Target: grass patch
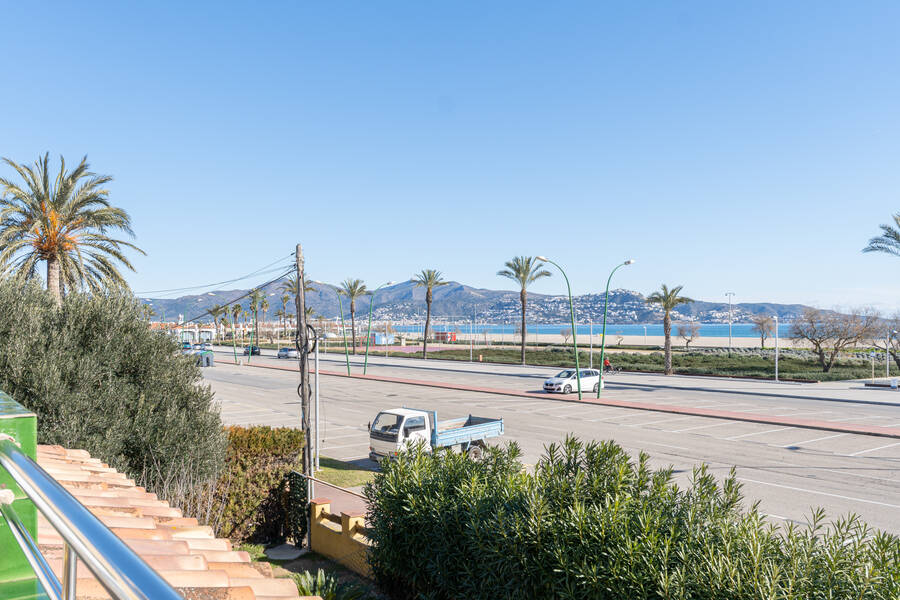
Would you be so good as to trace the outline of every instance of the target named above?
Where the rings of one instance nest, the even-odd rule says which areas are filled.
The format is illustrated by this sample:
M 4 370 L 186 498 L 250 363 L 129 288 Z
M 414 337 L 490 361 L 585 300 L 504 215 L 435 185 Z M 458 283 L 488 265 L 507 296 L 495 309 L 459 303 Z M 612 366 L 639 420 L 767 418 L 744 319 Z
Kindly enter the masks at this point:
M 335 459 L 324 457 L 320 457 L 320 471 L 317 472 L 316 478 L 331 484 L 341 487 L 349 488 L 361 486 L 369 482 L 373 479 L 375 472 L 371 469 L 363 467 Z

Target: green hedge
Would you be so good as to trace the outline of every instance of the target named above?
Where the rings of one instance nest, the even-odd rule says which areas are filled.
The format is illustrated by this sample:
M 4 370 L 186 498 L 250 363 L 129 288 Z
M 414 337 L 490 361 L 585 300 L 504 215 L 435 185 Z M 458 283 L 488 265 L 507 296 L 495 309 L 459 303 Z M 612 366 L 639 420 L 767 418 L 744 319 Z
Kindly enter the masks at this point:
M 695 470 L 690 485 L 683 490 L 672 483 L 672 469 L 650 470 L 645 453 L 634 462 L 615 442 L 587 443 L 569 437 L 562 445 L 550 445 L 532 474 L 523 473 L 515 444 L 503 449 L 490 449 L 482 463 L 455 454 L 411 452 L 381 466 L 383 470 L 366 489 L 374 545 L 369 559 L 379 584 L 396 598 L 473 599 L 565 598 L 570 599 L 804 599 L 832 598 L 895 599 L 900 595 L 900 539 L 872 530 L 854 517 L 841 518 L 826 528 L 823 513 L 813 512 L 811 527 L 770 525 L 753 507 L 743 511 L 741 491 L 733 473 L 719 484 L 703 466 Z
M 290 476 L 292 472 L 301 469 L 301 454 L 304 447 L 304 435 L 300 429 L 256 426 L 252 427 L 227 427 L 228 446 L 225 471 L 219 479 L 216 489 L 222 510 L 217 529 L 219 533 L 236 541 L 268 542 L 281 541 L 288 538 L 298 541 L 305 535 L 306 521 L 305 515 L 306 493 L 302 478 Z

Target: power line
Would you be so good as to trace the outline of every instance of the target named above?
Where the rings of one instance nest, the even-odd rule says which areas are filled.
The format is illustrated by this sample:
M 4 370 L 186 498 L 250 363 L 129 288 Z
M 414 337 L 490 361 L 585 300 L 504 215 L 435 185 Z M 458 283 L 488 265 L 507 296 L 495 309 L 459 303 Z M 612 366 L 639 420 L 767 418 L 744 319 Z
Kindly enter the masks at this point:
M 289 255 L 278 259 L 250 273 L 234 279 L 209 284 L 170 289 L 141 292 L 136 292 L 135 295 L 140 296 L 145 296 L 149 294 L 155 294 L 174 293 L 193 290 L 203 289 L 226 284 L 233 283 L 258 275 L 275 271 L 280 270 L 284 266 L 278 266 L 280 268 L 264 271 L 277 264 L 293 257 L 293 252 Z
M 242 295 L 229 301 L 229 303 L 235 303 L 247 297 L 257 289 L 263 288 L 282 279 L 286 276 L 296 271 L 295 265 L 292 265 L 289 269 L 277 277 L 260 285 L 256 286 Z M 185 324 L 195 321 L 211 313 L 207 310 L 188 320 L 184 321 Z

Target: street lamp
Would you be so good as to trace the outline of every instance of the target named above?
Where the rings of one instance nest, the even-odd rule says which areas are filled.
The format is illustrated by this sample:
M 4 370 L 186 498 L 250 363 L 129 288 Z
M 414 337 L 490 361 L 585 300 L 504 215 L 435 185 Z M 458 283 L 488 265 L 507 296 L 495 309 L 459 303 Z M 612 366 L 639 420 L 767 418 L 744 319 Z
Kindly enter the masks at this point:
M 617 270 L 623 266 L 634 264 L 634 259 L 629 259 L 614 268 L 611 272 L 608 278 L 606 289 L 603 321 L 602 330 L 602 336 L 600 362 L 600 377 L 596 397 L 600 399 L 600 391 L 604 386 L 604 381 L 603 377 L 604 369 L 604 365 L 605 341 L 608 304 L 608 300 L 609 288 L 612 276 Z
M 572 329 L 573 345 L 575 357 L 576 374 L 579 400 L 582 401 L 582 392 L 579 361 L 577 345 L 577 336 L 575 323 L 574 308 L 570 284 L 566 274 L 562 268 L 555 262 L 543 256 L 536 256 L 537 259 L 551 264 L 557 267 L 563 275 L 566 281 L 569 299 Z
M 735 294 L 732 292 L 726 292 L 726 296 L 728 297 L 729 309 L 729 354 L 732 349 L 732 324 L 733 320 L 732 311 L 732 299 Z
M 889 371 L 890 365 L 890 356 L 889 349 L 892 337 L 898 333 L 895 329 L 889 332 L 889 333 L 886 339 L 885 360 L 886 374 L 886 378 L 890 377 Z
M 778 371 L 779 349 L 779 343 L 778 320 L 778 316 L 773 316 L 775 324 L 774 328 L 775 332 L 775 381 L 778 382 Z
M 393 285 L 394 281 L 389 281 L 379 286 L 372 291 L 370 299 L 370 305 L 368 322 L 368 326 L 364 367 L 364 375 L 366 374 L 367 368 L 367 362 L 371 333 L 372 311 L 373 310 L 374 298 L 375 293 L 380 289 L 387 286 Z

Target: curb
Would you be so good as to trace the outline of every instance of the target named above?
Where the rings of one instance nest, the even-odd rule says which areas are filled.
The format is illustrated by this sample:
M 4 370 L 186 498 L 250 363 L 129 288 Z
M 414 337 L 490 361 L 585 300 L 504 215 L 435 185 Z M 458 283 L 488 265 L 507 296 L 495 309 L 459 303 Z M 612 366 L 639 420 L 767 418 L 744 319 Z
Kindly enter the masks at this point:
M 900 428 L 840 423 L 783 417 L 774 418 L 764 415 L 707 409 L 615 400 L 600 400 L 593 398 L 580 400 L 554 397 L 545 393 L 520 392 L 503 389 L 479 387 L 424 380 L 417 380 L 371 375 L 353 375 L 320 369 L 320 375 L 375 381 L 489 394 L 583 404 L 589 404 L 648 411 L 766 424 L 779 425 L 808 429 L 900 439 Z M 244 366 L 276 370 L 296 372 L 300 369 L 271 365 L 252 364 Z

